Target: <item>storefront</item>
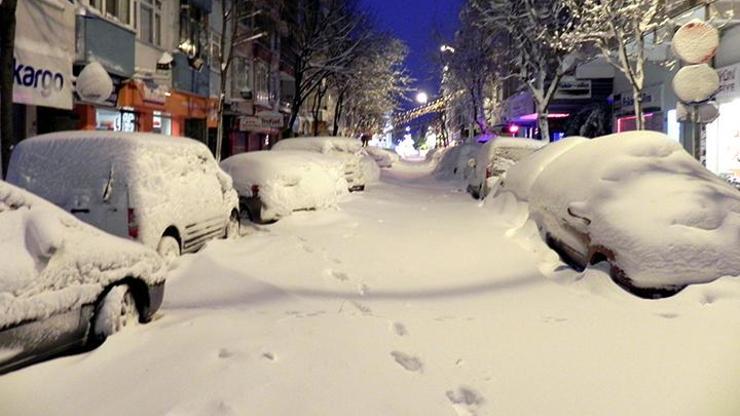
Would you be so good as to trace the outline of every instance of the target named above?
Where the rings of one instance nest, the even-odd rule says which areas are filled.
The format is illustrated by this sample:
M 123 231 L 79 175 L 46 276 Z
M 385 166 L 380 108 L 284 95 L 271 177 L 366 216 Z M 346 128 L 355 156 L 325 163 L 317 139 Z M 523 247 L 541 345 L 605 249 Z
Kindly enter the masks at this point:
M 720 90 L 716 96 L 719 107 L 719 118 L 707 126 L 706 159 L 707 169 L 719 175 L 733 176 L 740 181 L 740 63 L 717 69 L 720 76 Z

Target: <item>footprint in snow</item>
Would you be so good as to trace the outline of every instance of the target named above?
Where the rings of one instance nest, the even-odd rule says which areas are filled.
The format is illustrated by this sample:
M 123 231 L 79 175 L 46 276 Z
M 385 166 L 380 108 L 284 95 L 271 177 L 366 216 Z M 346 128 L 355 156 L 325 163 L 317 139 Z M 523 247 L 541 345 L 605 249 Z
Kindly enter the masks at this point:
M 372 309 L 369 307 L 358 302 L 354 301 L 350 302 L 362 313 L 367 315 L 372 314 Z
M 368 292 L 369 291 L 369 287 L 365 284 L 361 284 L 358 288 L 358 292 L 361 296 L 365 296 Z
M 218 357 L 222 359 L 224 359 L 231 358 L 233 355 L 234 357 L 234 352 L 230 350 L 225 348 L 221 348 L 218 353 Z
M 328 271 L 331 276 L 340 281 L 348 281 L 349 277 L 347 273 L 337 271 L 329 269 Z
M 269 352 L 266 352 L 262 354 L 262 357 L 270 361 L 276 361 L 276 357 L 273 353 Z
M 449 390 L 445 393 L 448 399 L 459 416 L 476 416 L 477 414 L 478 407 L 483 404 L 485 400 L 482 395 L 471 388 L 465 386 L 461 386 L 456 390 Z
M 423 373 L 423 364 L 421 360 L 417 357 L 412 356 L 398 351 L 392 351 L 390 354 L 401 367 L 410 372 L 416 372 Z
M 408 333 L 407 329 L 404 324 L 403 324 L 399 322 L 395 322 L 393 325 L 393 329 L 395 333 L 399 336 L 404 336 L 408 335 Z

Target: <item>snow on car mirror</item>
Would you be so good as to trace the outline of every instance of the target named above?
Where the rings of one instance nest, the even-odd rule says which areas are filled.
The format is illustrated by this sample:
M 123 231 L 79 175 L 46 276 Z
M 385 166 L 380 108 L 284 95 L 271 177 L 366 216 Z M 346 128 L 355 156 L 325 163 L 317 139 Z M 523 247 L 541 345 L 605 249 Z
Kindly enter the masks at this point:
M 49 210 L 38 208 L 33 208 L 29 214 L 28 220 L 26 224 L 26 232 L 29 249 L 36 258 L 49 258 L 62 247 L 64 240 L 64 231 L 59 219 L 54 213 Z

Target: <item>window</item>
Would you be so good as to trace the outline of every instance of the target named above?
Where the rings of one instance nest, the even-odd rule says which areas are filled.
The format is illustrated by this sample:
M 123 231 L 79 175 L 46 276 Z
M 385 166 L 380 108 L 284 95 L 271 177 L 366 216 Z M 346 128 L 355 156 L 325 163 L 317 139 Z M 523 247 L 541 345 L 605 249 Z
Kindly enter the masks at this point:
M 256 102 L 260 104 L 265 106 L 269 105 L 269 98 L 270 91 L 269 87 L 270 79 L 270 75 L 269 70 L 266 64 L 262 62 L 258 62 L 256 65 L 255 74 L 255 94 Z
M 125 25 L 131 25 L 132 0 L 90 0 L 89 3 L 91 7 L 97 10 L 106 17 L 117 21 Z
M 162 32 L 161 24 L 162 20 L 162 0 L 138 0 L 138 7 L 134 7 L 138 10 L 138 21 L 136 26 L 139 39 L 143 41 L 157 46 L 161 46 L 162 42 L 161 36 Z
M 239 56 L 235 56 L 230 69 L 230 73 L 232 78 L 232 98 L 254 99 L 251 95 L 252 93 L 250 74 L 250 65 L 246 58 Z
M 221 56 L 221 36 L 219 33 L 212 31 L 210 38 L 210 55 L 211 69 L 218 72 L 221 70 L 219 68 Z
M 206 29 L 206 14 L 204 11 L 192 4 L 192 1 L 182 0 L 180 11 L 180 19 L 179 48 L 191 59 L 202 56 L 204 53 L 203 49 L 208 46 L 208 33 Z

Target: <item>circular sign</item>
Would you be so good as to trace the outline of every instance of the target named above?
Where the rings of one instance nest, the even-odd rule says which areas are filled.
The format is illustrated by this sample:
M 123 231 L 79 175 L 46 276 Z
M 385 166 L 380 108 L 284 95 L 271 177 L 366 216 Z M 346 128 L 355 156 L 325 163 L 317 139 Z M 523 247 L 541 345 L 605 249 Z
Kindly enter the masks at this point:
M 719 76 L 716 70 L 705 64 L 686 66 L 680 69 L 673 79 L 673 89 L 680 100 L 685 103 L 697 103 L 706 101 L 714 95 L 718 90 L 720 85 Z
M 709 24 L 698 19 L 695 19 L 683 25 L 674 35 L 672 41 L 672 47 L 675 54 L 685 62 L 691 64 L 699 64 L 709 62 L 716 53 L 719 46 L 719 34 L 718 30 Z

